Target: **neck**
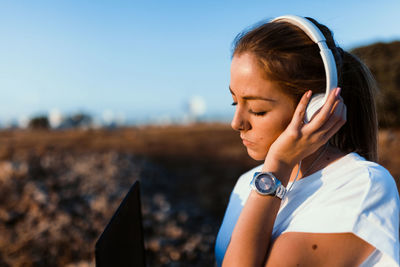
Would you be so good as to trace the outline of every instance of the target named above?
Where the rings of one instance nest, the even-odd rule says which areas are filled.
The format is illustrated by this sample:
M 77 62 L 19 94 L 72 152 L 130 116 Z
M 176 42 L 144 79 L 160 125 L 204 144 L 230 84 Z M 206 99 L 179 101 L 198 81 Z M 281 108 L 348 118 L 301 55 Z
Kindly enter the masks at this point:
M 302 160 L 301 167 L 297 179 L 298 180 L 303 178 L 322 169 L 331 163 L 339 158 L 345 154 L 340 150 L 328 144 L 322 146 L 316 151 L 312 154 Z M 295 180 L 297 172 L 298 172 L 299 164 L 296 164 L 292 171 L 291 176 L 289 181 L 292 182 Z

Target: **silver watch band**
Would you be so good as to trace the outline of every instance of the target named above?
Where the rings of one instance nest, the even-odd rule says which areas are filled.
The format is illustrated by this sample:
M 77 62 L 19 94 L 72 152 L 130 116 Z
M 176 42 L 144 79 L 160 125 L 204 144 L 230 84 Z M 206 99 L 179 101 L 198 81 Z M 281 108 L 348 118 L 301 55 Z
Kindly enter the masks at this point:
M 275 196 L 281 199 L 283 199 L 286 193 L 286 189 L 281 183 L 277 188 L 275 192 Z

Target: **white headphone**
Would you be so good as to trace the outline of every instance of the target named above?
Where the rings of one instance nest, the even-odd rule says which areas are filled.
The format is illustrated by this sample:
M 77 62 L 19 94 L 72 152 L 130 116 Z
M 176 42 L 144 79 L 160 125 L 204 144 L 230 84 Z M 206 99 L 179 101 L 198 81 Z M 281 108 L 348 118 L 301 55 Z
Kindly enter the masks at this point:
M 314 42 L 319 46 L 320 52 L 324 65 L 326 77 L 326 90 L 325 94 L 317 94 L 312 97 L 307 107 L 304 122 L 308 123 L 316 112 L 323 106 L 326 101 L 331 90 L 335 89 L 337 86 L 337 72 L 335 60 L 333 56 L 332 52 L 328 47 L 326 43 L 326 39 L 317 26 L 309 20 L 303 17 L 292 15 L 286 15 L 275 18 L 271 22 L 282 21 L 287 22 L 296 26 L 303 30 L 311 39 Z

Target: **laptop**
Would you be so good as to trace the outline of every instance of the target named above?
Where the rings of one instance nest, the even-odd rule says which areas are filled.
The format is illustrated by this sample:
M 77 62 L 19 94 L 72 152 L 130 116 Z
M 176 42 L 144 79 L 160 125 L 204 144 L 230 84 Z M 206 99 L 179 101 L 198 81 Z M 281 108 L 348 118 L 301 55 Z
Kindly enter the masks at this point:
M 139 181 L 136 181 L 132 186 L 100 236 L 97 241 L 95 247 L 95 259 L 97 267 L 114 266 L 146 266 L 143 230 L 139 185 Z

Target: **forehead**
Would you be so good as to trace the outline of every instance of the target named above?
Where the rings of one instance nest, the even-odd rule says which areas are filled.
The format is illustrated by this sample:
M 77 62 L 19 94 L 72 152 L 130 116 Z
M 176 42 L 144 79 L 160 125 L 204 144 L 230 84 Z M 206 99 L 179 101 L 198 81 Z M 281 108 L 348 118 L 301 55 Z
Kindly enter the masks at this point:
M 263 70 L 258 63 L 256 59 L 253 55 L 249 53 L 244 53 L 246 54 L 235 55 L 232 60 L 231 67 L 231 74 L 230 87 L 235 95 L 255 95 L 266 96 L 271 97 L 272 95 L 279 96 L 284 94 L 278 84 L 267 79 Z

